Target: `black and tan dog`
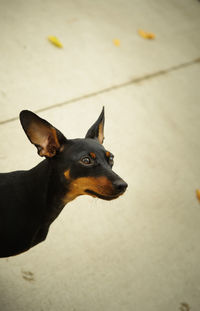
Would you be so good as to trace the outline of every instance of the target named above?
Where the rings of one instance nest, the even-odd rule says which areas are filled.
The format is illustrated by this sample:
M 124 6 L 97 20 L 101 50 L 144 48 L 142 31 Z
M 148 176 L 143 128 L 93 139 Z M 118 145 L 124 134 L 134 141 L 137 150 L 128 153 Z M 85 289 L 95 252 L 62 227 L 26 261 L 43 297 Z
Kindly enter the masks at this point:
M 106 200 L 111 200 L 117 198 L 125 192 L 127 185 L 119 176 L 112 171 L 113 161 L 113 156 L 111 152 L 106 150 L 102 145 L 104 137 L 104 108 L 98 119 L 88 131 L 84 139 L 66 139 L 63 134 L 49 123 L 32 112 L 25 110 L 20 113 L 20 120 L 23 128 L 30 141 L 37 147 L 39 155 L 47 158 L 29 171 L 17 171 L 0 174 L 0 257 L 6 257 L 16 255 L 26 251 L 32 247 L 45 240 L 50 226 L 67 203 L 80 195 L 86 194 Z

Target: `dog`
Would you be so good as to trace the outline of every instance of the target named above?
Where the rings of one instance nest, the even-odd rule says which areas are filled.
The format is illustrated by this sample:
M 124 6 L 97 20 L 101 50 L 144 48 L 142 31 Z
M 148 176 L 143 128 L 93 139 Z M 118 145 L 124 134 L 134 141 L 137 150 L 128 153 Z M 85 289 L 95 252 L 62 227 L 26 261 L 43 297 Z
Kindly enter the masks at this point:
M 20 254 L 28 250 L 46 239 L 51 224 L 58 216 L 66 204 L 73 200 L 78 196 L 86 194 L 95 197 L 106 200 L 112 200 L 117 198 L 124 193 L 128 185 L 123 179 L 113 172 L 112 168 L 114 161 L 114 155 L 103 147 L 104 133 L 104 107 L 101 113 L 97 120 L 89 129 L 84 139 L 68 139 L 57 129 L 48 122 L 29 110 L 23 110 L 20 114 L 20 118 L 21 124 L 30 142 L 36 146 L 39 155 L 46 158 L 36 166 L 29 170 L 25 171 L 17 171 L 0 174 L 0 257 L 7 257 Z

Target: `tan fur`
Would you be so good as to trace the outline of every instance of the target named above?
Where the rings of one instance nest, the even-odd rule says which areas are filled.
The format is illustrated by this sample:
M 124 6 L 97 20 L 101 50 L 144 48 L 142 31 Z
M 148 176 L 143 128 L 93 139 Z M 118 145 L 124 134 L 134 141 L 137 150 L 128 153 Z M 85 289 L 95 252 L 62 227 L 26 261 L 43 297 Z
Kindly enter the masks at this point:
M 70 176 L 70 170 L 67 170 L 64 174 L 66 178 L 70 183 L 69 188 L 69 190 L 63 200 L 65 204 L 74 199 L 78 196 L 81 195 L 87 194 L 92 196 L 95 197 L 95 195 L 85 192 L 86 189 L 93 191 L 101 195 L 106 196 L 111 196 L 113 192 L 113 187 L 111 181 L 108 180 L 105 176 L 97 177 L 83 177 L 75 179 L 71 179 Z
M 99 125 L 99 132 L 98 139 L 100 144 L 103 144 L 104 138 L 104 129 L 102 121 Z
M 90 152 L 90 156 L 94 159 L 96 159 L 96 154 L 92 152 Z
M 41 124 L 39 124 L 32 122 L 34 123 L 31 123 L 30 127 L 27 131 L 27 133 L 32 143 L 38 145 L 42 148 L 39 152 L 40 156 L 44 156 L 51 157 L 55 155 L 57 150 L 60 148 L 60 145 L 57 137 L 55 128 L 51 127 L 47 127 Z

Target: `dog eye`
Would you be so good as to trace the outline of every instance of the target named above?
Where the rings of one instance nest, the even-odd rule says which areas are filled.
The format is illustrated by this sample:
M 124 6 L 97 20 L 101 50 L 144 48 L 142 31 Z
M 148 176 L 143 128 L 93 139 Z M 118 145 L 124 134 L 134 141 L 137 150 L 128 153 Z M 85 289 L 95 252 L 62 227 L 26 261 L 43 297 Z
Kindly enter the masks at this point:
M 93 163 L 90 157 L 83 157 L 81 160 L 81 162 L 82 164 L 87 165 L 93 164 Z
M 109 163 L 112 167 L 114 163 L 114 156 L 112 154 L 109 158 Z

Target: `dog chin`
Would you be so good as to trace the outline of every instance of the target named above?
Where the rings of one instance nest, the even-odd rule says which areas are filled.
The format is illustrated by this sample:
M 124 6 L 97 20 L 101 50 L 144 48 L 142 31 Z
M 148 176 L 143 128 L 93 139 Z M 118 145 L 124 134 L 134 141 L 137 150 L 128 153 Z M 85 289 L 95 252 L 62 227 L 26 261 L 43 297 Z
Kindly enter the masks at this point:
M 122 193 L 118 194 L 120 193 L 113 195 L 103 195 L 95 192 L 91 190 L 88 189 L 84 191 L 87 193 L 87 194 L 92 196 L 95 197 L 105 200 L 108 200 L 106 201 L 117 199 L 121 194 L 122 196 Z

